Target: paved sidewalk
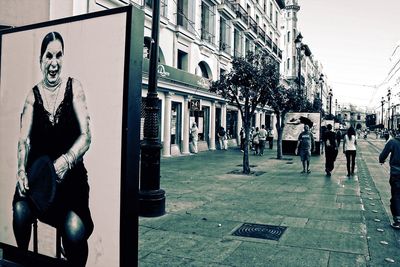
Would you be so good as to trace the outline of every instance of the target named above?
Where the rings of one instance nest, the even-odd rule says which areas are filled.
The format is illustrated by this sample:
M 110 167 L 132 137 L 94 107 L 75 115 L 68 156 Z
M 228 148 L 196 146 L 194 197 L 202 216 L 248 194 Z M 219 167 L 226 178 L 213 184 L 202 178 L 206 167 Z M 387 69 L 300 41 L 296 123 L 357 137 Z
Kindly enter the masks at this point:
M 358 175 L 350 178 L 346 177 L 345 156 L 340 152 L 331 177 L 326 177 L 324 170 L 324 156 L 313 156 L 311 160 L 311 174 L 301 174 L 301 163 L 299 157 L 286 155 L 284 160 L 276 160 L 276 150 L 267 150 L 263 157 L 250 155 L 250 163 L 258 175 L 249 176 L 229 173 L 241 168 L 243 154 L 238 150 L 204 152 L 186 157 L 165 158 L 161 159 L 161 188 L 166 191 L 167 215 L 155 218 L 140 218 L 139 249 L 139 266 L 386 266 L 400 266 L 399 237 L 388 225 L 388 216 L 384 200 L 375 186 L 368 163 L 377 158 L 369 157 L 368 144 L 366 140 L 360 147 L 357 171 Z M 262 224 L 287 227 L 278 241 L 231 235 L 244 223 Z M 373 208 L 379 210 L 375 214 L 371 208 L 372 199 L 378 200 Z M 379 226 L 383 232 L 377 231 Z M 379 217 L 379 222 L 373 221 Z

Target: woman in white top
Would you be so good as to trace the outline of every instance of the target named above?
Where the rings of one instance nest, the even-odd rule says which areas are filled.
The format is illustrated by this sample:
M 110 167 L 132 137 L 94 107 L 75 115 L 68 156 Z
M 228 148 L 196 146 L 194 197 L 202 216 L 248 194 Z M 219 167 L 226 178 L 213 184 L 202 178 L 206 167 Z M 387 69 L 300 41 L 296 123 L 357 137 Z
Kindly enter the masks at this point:
M 344 137 L 343 148 L 343 153 L 345 153 L 347 162 L 347 176 L 354 175 L 355 164 L 356 152 L 357 141 L 355 129 L 351 126 L 347 131 L 347 133 Z M 351 165 L 351 170 L 350 168 Z

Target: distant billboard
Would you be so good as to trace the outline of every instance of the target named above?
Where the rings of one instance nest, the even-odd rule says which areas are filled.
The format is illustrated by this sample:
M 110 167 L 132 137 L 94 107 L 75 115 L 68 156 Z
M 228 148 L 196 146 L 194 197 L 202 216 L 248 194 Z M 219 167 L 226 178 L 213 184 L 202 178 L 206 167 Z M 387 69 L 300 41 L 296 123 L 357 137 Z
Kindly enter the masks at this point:
M 285 120 L 285 125 L 283 133 L 283 141 L 297 141 L 299 135 L 304 129 L 304 125 L 309 125 L 315 139 L 315 141 L 320 141 L 320 113 L 295 112 L 291 112 L 286 115 Z

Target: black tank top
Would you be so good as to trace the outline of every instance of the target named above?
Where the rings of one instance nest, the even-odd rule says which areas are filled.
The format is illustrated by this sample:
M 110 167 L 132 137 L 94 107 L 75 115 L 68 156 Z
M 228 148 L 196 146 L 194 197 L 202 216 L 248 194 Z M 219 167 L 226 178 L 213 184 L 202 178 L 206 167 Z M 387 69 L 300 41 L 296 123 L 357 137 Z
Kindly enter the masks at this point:
M 34 94 L 33 115 L 31 130 L 29 135 L 30 141 L 30 147 L 27 165 L 29 169 L 36 158 L 47 154 L 53 161 L 69 150 L 81 133 L 77 117 L 73 107 L 73 92 L 72 83 L 73 79 L 69 77 L 67 82 L 63 100 L 58 107 L 55 113 L 54 126 L 49 117 L 50 113 L 43 107 L 43 100 L 37 85 L 32 89 Z

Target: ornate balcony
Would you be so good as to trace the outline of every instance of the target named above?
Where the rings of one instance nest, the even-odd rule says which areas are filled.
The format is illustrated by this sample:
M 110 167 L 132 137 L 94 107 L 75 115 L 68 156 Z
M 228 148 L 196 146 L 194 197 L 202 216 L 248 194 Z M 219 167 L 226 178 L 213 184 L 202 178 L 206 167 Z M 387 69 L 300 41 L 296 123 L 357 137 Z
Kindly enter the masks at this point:
M 236 16 L 234 4 L 234 2 L 230 0 L 221 0 L 221 4 L 218 5 L 217 8 L 219 12 L 226 15 L 228 19 L 234 19 Z
M 233 4 L 236 17 L 233 21 L 235 24 L 243 30 L 246 30 L 248 26 L 248 16 L 249 16 L 247 12 L 240 4 L 241 3 L 235 3 Z

